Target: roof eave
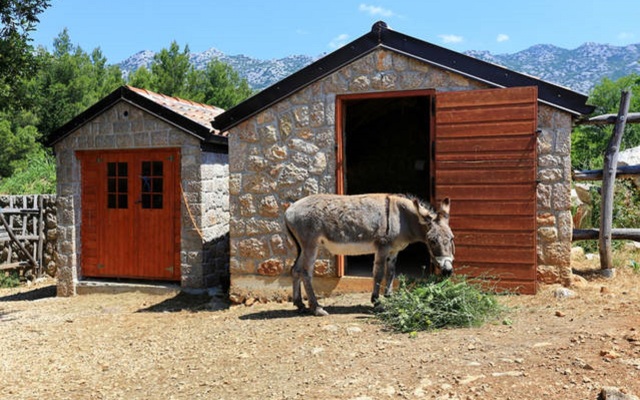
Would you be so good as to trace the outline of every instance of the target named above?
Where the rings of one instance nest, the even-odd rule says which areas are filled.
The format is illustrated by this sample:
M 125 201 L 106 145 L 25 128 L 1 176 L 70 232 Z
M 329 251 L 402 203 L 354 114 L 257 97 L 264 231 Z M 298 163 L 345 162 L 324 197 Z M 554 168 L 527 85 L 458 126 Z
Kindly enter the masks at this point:
M 337 50 L 327 55 L 256 94 L 248 99 L 217 116 L 212 122 L 213 127 L 222 131 L 226 131 L 252 116 L 260 112 L 293 93 L 331 74 L 354 60 L 367 54 L 375 49 L 379 44 L 376 38 L 370 32 Z
M 388 29 L 383 22 L 377 22 L 368 33 L 328 55 L 296 72 L 216 117 L 212 122 L 213 127 L 224 132 L 285 98 L 376 49 L 382 47 L 488 84 L 495 87 L 538 86 L 539 101 L 577 116 L 591 114 L 595 107 L 586 105 L 587 96 L 557 85 L 472 57 Z
M 460 53 L 387 29 L 384 33 L 383 47 L 440 67 L 500 88 L 528 86 L 538 86 L 538 96 L 540 101 L 578 115 L 592 114 L 594 107 L 585 104 L 588 96 L 558 85 L 494 64 Z
M 87 109 L 53 132 L 49 139 L 45 144 L 51 147 L 53 146 L 109 108 L 113 106 L 120 101 L 124 101 L 140 108 L 166 122 L 197 138 L 202 142 L 222 143 L 217 136 L 212 133 L 210 129 L 180 114 L 175 112 L 132 90 L 125 86 L 121 86 L 110 94 Z

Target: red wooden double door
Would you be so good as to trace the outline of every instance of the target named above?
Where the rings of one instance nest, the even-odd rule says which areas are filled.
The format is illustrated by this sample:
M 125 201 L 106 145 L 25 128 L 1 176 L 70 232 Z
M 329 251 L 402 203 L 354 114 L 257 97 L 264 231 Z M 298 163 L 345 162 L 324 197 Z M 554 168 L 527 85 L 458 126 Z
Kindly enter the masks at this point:
M 81 202 L 82 212 L 81 236 L 82 240 L 81 259 L 81 271 L 83 277 L 103 277 L 160 280 L 180 280 L 180 207 L 179 192 L 180 154 L 178 149 L 144 149 L 146 150 L 84 151 L 76 153 L 81 164 Z

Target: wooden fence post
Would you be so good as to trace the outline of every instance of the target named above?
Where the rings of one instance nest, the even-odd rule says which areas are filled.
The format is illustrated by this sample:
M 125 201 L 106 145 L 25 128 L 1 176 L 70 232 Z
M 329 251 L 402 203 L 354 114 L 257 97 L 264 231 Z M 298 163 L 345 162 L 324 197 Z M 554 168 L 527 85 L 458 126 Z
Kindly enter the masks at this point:
M 600 260 L 602 270 L 610 270 L 612 266 L 611 236 L 613 207 L 614 190 L 616 175 L 619 150 L 629 108 L 630 104 L 630 91 L 626 90 L 622 91 L 618 116 L 616 120 L 612 136 L 606 151 L 604 159 L 602 182 L 601 212 L 599 246 Z

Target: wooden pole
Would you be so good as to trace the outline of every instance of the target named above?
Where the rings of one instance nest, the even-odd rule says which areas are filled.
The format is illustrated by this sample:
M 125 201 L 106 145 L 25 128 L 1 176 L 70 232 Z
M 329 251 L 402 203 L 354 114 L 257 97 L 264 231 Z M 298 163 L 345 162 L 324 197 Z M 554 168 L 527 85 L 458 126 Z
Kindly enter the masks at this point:
M 612 257 L 611 238 L 613 207 L 614 191 L 619 151 L 630 103 L 630 91 L 624 90 L 621 94 L 620 105 L 612 136 L 606 151 L 604 159 L 602 189 L 601 212 L 599 246 L 601 270 L 610 270 L 612 267 Z
M 632 229 L 623 228 L 619 229 L 611 229 L 611 238 L 614 240 L 627 240 L 640 241 L 640 229 Z M 572 235 L 572 241 L 587 240 L 597 240 L 600 233 L 598 229 L 574 229 Z
M 590 170 L 574 171 L 571 178 L 575 181 L 598 181 L 602 180 L 603 174 L 603 170 L 599 169 L 600 170 Z M 616 170 L 616 178 L 635 178 L 640 176 L 640 165 L 633 165 L 629 166 L 618 166 Z
M 596 116 L 584 121 L 580 121 L 576 124 L 581 125 L 601 125 L 612 124 L 616 122 L 618 116 L 615 114 L 606 114 L 604 115 Z M 626 120 L 626 123 L 640 123 L 640 113 L 628 113 Z

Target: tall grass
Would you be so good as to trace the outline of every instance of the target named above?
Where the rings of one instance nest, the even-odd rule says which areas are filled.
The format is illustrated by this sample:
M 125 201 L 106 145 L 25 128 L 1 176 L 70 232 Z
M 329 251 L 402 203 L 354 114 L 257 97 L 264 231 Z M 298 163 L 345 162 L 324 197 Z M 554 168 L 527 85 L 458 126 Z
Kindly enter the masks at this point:
M 44 151 L 34 151 L 28 159 L 21 162 L 16 169 L 11 177 L 0 178 L 0 194 L 18 195 L 19 194 L 51 194 L 56 192 L 56 169 L 54 157 Z
M 495 295 L 483 291 L 478 284 L 472 283 L 464 278 L 438 280 L 434 278 L 416 281 L 411 281 L 401 275 L 399 279 L 399 288 L 393 295 L 382 299 L 376 315 L 383 323 L 392 329 L 403 333 L 438 329 L 448 327 L 464 327 L 479 326 L 491 319 L 496 318 L 506 310 L 500 305 Z

